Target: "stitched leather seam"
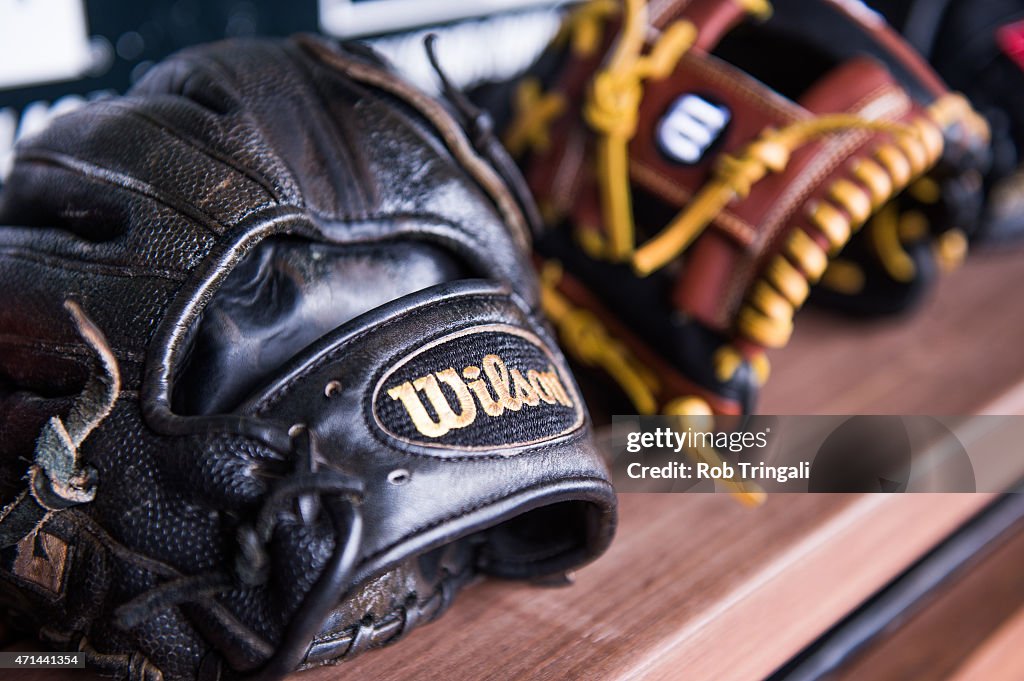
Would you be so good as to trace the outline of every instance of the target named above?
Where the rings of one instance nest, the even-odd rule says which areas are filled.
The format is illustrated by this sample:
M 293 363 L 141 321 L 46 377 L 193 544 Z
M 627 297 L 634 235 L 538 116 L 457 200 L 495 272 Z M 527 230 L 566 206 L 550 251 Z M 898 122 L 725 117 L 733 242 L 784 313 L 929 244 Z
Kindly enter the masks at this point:
M 356 172 L 353 162 L 360 157 L 359 150 L 351 144 L 351 139 L 361 139 L 361 136 L 340 134 L 339 128 L 331 124 L 333 120 L 324 113 L 330 110 L 329 102 L 324 99 L 319 91 L 309 84 L 315 78 L 309 64 L 302 61 L 288 48 L 281 51 L 304 77 L 297 83 L 303 90 L 309 99 L 320 104 L 311 108 L 310 113 L 320 121 L 319 128 L 332 138 L 337 148 L 344 149 L 348 152 L 346 159 L 336 155 L 334 159 L 344 164 L 347 177 L 358 178 L 367 174 Z M 357 181 L 348 185 L 336 186 L 338 192 L 337 203 L 349 210 L 356 208 L 351 214 L 357 219 L 366 214 L 370 200 L 365 191 L 366 187 Z M 365 89 L 361 94 L 368 98 L 372 97 Z M 345 125 L 345 121 L 337 121 L 338 126 Z M 348 84 L 353 89 L 361 89 L 351 86 L 355 84 Z
M 692 198 L 693 194 L 677 184 L 669 177 L 635 159 L 631 161 L 631 173 L 635 174 L 640 186 L 659 192 L 680 205 L 684 205 Z M 745 220 L 726 208 L 715 219 L 715 225 L 745 247 L 755 241 L 757 229 Z
M 276 202 L 281 202 L 282 198 L 274 185 L 270 180 L 254 170 L 244 165 L 238 163 L 229 155 L 222 153 L 211 145 L 205 143 L 181 130 L 175 128 L 161 117 L 149 111 L 143 111 L 135 107 L 130 107 L 120 101 L 114 101 L 109 103 L 110 108 L 116 108 L 129 115 L 138 118 L 216 161 L 241 174 L 259 186 Z M 98 113 L 107 115 L 101 108 Z
M 120 265 L 95 261 L 64 255 L 52 255 L 29 249 L 0 247 L 0 254 L 11 258 L 29 261 L 51 268 L 74 270 L 82 272 L 99 274 L 116 277 L 162 279 L 174 282 L 180 282 L 187 278 L 187 274 L 182 271 L 148 267 L 138 267 L 130 265 Z
M 0 345 L 29 349 L 39 352 L 44 352 L 59 356 L 74 355 L 93 358 L 94 353 L 88 350 L 86 346 L 69 343 L 60 343 L 9 334 L 0 334 Z M 139 364 L 144 361 L 144 354 L 132 350 L 117 348 L 118 360 Z
M 454 462 L 507 461 L 514 456 L 529 455 L 539 455 L 551 451 L 563 449 L 568 442 L 581 439 L 580 433 L 588 421 L 585 419 L 572 430 L 558 435 L 550 441 L 545 441 L 540 445 L 530 445 L 525 448 L 517 447 L 524 450 L 514 455 L 507 452 L 501 454 L 441 455 L 411 450 L 408 445 L 396 447 L 395 442 L 385 440 L 376 429 L 371 429 L 371 436 L 380 443 L 389 448 L 397 449 L 405 456 L 435 461 Z
M 374 621 L 374 636 L 385 631 L 390 624 L 400 621 L 401 627 L 394 635 L 383 641 L 373 641 L 371 648 L 383 646 L 408 634 L 407 623 L 407 606 L 397 605 Z M 447 585 L 460 583 L 468 580 L 473 574 L 473 569 L 468 565 L 456 573 L 450 573 L 437 584 L 425 598 L 416 600 L 416 611 L 424 611 L 438 598 L 442 598 Z M 334 633 L 314 638 L 313 645 L 329 643 L 344 643 L 352 640 L 359 625 L 355 624 Z M 349 659 L 348 650 L 339 657 L 326 660 L 316 664 L 303 666 L 301 670 L 330 664 Z M 416 591 L 407 591 L 407 598 L 419 596 Z M 433 615 L 432 619 L 442 613 L 438 611 Z M 443 608 L 443 602 L 437 606 Z
M 439 306 L 451 304 L 452 300 L 487 300 L 495 298 L 495 294 L 472 293 L 428 302 L 411 310 L 403 312 L 375 326 L 359 331 L 341 345 L 333 348 L 306 366 L 275 392 L 269 394 L 254 404 L 254 408 L 261 416 L 265 415 L 265 410 L 277 404 L 295 388 L 297 383 L 336 359 L 338 354 L 348 350 L 349 346 L 368 335 L 382 332 L 389 327 L 401 322 L 411 315 L 421 313 Z
M 518 205 L 493 167 L 476 152 L 463 130 L 444 107 L 411 86 L 407 86 L 379 68 L 350 59 L 329 50 L 317 42 L 306 40 L 301 43 L 302 47 L 315 54 L 324 62 L 334 66 L 356 81 L 367 84 L 406 102 L 424 118 L 438 133 L 446 146 L 456 159 L 464 164 L 467 171 L 493 202 L 506 223 L 511 226 L 515 239 L 524 250 L 529 250 L 531 235 Z
M 786 123 L 806 118 L 806 112 L 796 104 L 786 105 L 780 100 L 769 96 L 764 92 L 759 91 L 750 81 L 750 77 L 745 73 L 717 59 L 711 55 L 698 55 L 692 52 L 683 56 L 682 62 L 710 80 L 717 86 L 729 91 L 746 100 L 761 105 L 780 117 Z
M 17 154 L 16 162 L 21 163 L 27 162 L 60 167 L 79 174 L 88 179 L 106 183 L 152 200 L 190 218 L 212 234 L 219 236 L 226 225 L 177 197 L 171 195 L 150 184 L 126 174 L 60 152 L 37 148 Z

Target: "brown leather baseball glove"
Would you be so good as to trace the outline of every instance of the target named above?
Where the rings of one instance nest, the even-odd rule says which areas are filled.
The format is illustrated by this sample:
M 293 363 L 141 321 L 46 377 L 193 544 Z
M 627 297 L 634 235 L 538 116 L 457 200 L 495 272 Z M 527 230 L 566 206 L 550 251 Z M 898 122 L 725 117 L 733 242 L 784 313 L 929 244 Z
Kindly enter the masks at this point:
M 787 344 L 795 315 L 836 257 L 857 251 L 848 245 L 861 228 L 923 177 L 949 163 L 961 175 L 971 155 L 984 150 L 987 130 L 962 97 L 951 93 L 884 23 L 855 3 L 826 0 L 783 1 L 774 10 L 765 0 L 700 0 L 660 2 L 594 0 L 571 13 L 554 45 L 516 89 L 512 115 L 504 124 L 506 142 L 521 163 L 549 227 L 537 243 L 547 311 L 572 357 L 610 379 L 627 399 L 601 406 L 604 411 L 651 413 L 749 412 L 769 369 L 764 351 Z M 888 223 L 868 236 L 860 269 L 835 275 L 861 287 L 852 294 L 881 297 L 892 293 L 873 279 L 868 256 L 908 269 L 916 265 L 906 246 L 924 235 Z

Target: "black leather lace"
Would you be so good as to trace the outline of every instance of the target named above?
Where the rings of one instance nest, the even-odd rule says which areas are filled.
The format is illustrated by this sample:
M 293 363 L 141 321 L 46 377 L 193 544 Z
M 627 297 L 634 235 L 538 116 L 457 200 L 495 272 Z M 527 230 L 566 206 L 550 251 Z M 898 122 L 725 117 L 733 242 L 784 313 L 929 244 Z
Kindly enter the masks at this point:
M 254 524 L 241 527 L 239 534 L 240 551 L 234 575 L 217 572 L 184 576 L 160 584 L 118 608 L 115 614 L 119 625 L 129 629 L 165 608 L 192 602 L 235 588 L 239 581 L 250 586 L 264 583 L 269 575 L 268 547 L 283 511 L 303 502 L 312 512 L 299 514 L 307 524 L 313 523 L 320 512 L 325 512 L 331 524 L 335 538 L 335 547 L 320 575 L 288 624 L 272 656 L 258 669 L 242 677 L 256 681 L 276 679 L 295 670 L 302 662 L 311 643 L 329 614 L 345 597 L 362 540 L 363 522 L 360 507 L 363 490 L 362 481 L 334 470 L 314 470 L 316 460 L 314 440 L 304 427 L 292 439 L 292 452 L 296 465 L 292 474 L 279 480 L 264 500 Z

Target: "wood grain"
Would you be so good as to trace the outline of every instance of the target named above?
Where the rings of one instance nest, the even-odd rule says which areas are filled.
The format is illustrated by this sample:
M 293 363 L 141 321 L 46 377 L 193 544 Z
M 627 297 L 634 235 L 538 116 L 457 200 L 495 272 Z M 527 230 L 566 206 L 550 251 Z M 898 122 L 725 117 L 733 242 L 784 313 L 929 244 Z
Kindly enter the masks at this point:
M 963 268 L 940 279 L 937 288 L 911 318 L 899 317 L 875 321 L 847 319 L 812 308 L 798 314 L 793 338 L 786 348 L 770 353 L 774 372 L 764 391 L 759 411 L 768 414 L 845 414 L 849 413 L 924 414 L 1024 413 L 1024 309 L 1019 292 L 1024 291 L 1024 251 L 982 254 L 971 258 Z
M 955 670 L 949 681 L 965 681 L 1007 679 L 1015 679 L 1020 677 L 1024 668 L 1024 628 L 1024 606 L 1010 620 L 1006 622 Z
M 868 679 L 875 681 L 900 681 L 911 678 L 917 681 L 942 681 L 954 676 L 962 679 L 1015 680 L 1024 677 L 1024 656 L 1020 645 L 1024 638 L 1024 575 L 1024 527 L 1020 527 L 1015 535 L 969 570 L 932 594 L 927 604 L 904 624 L 859 656 L 837 677 L 837 681 Z
M 926 496 L 902 496 L 774 495 L 765 506 L 751 512 L 724 496 L 622 495 L 622 531 L 608 555 L 580 572 L 574 588 L 538 591 L 511 584 L 485 583 L 464 596 L 442 621 L 414 633 L 395 650 L 372 653 L 339 668 L 310 673 L 309 680 L 341 678 L 342 673 L 385 679 L 757 679 L 769 673 L 978 509 L 988 499 L 980 495 L 950 496 L 940 504 Z

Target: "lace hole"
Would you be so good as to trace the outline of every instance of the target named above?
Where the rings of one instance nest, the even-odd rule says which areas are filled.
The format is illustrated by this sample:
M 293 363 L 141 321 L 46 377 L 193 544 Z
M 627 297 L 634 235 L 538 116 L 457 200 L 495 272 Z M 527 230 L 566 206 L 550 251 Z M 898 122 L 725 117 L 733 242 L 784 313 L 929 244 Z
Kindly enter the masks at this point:
M 326 384 L 324 389 L 324 393 L 327 398 L 331 398 L 335 396 L 341 392 L 342 388 L 342 383 L 337 380 L 332 380 Z
M 289 437 L 294 438 L 301 434 L 306 428 L 305 424 L 298 423 L 293 425 L 289 428 L 287 432 Z
M 411 479 L 411 475 L 409 471 L 405 469 L 398 469 L 391 471 L 388 475 L 388 482 L 393 485 L 400 486 L 406 484 Z

